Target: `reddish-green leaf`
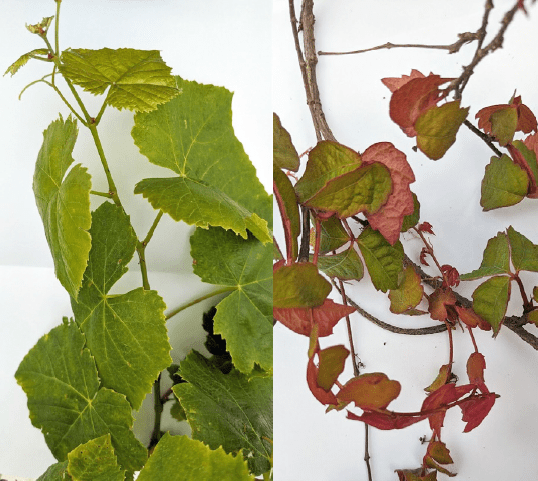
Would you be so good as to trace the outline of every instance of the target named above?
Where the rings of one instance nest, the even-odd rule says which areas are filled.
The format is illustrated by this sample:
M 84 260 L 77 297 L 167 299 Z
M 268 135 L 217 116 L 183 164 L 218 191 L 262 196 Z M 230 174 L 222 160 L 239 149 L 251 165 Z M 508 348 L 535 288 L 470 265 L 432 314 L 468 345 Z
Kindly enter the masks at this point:
M 428 418 L 428 414 L 424 415 L 420 414 L 412 415 L 405 415 L 398 413 L 389 411 L 381 412 L 376 412 L 366 411 L 360 416 L 358 416 L 349 411 L 348 412 L 347 417 L 348 419 L 361 421 L 369 425 L 377 428 L 383 430 L 402 429 L 416 423 Z
M 433 160 L 437 160 L 441 158 L 455 141 L 457 132 L 468 114 L 468 108 L 460 108 L 460 101 L 453 101 L 440 106 L 433 106 L 419 117 L 415 124 L 415 128 L 417 133 L 417 145 L 421 151 Z
M 433 441 L 429 443 L 427 450 L 427 455 L 436 461 L 441 464 L 452 464 L 453 461 L 450 455 L 450 452 L 444 443 L 440 441 Z
M 484 372 L 486 365 L 484 356 L 481 353 L 475 352 L 470 355 L 467 364 L 467 372 L 470 383 L 478 386 L 480 390 L 484 393 L 488 393 L 489 391 L 485 385 L 484 376 Z
M 529 180 L 526 171 L 512 161 L 506 154 L 500 158 L 496 157 L 492 157 L 490 162 L 486 167 L 484 176 L 481 187 L 481 197 L 480 204 L 485 211 L 517 204 L 527 195 Z
M 516 130 L 518 121 L 517 110 L 511 107 L 507 107 L 496 111 L 490 116 L 491 132 L 501 146 L 504 146 L 512 140 Z
M 399 477 L 399 481 L 437 481 L 437 471 L 432 471 L 428 474 L 424 476 L 421 476 L 415 472 L 411 470 L 395 470 Z M 417 472 L 420 473 L 422 469 L 418 469 Z
M 320 275 L 316 266 L 310 263 L 301 263 L 288 266 L 283 265 L 275 268 L 273 275 L 273 308 L 297 308 L 314 307 L 322 305 L 325 300 L 332 289 L 331 284 L 321 275 Z
M 419 221 L 420 217 L 420 203 L 417 197 L 413 192 L 414 209 L 413 213 L 404 217 L 402 224 L 401 232 L 405 232 L 412 228 L 412 227 L 416 226 Z
M 321 141 L 309 152 L 309 157 L 304 175 L 299 180 L 295 186 L 295 189 L 302 204 L 312 197 L 321 189 L 325 186 L 327 182 L 346 173 L 357 169 L 362 163 L 361 159 L 359 154 L 346 146 L 330 141 Z
M 319 368 L 314 364 L 313 356 L 309 358 L 307 369 L 307 382 L 310 389 L 312 393 L 320 403 L 327 405 L 338 405 L 338 400 L 334 394 L 330 390 L 328 391 L 324 389 L 318 385 L 318 380 Z
M 412 266 L 408 266 L 403 273 L 403 279 L 398 288 L 390 291 L 389 298 L 391 302 L 390 311 L 397 314 L 403 313 L 417 306 L 421 302 L 424 292 L 424 290 L 421 284 L 421 278 L 415 271 Z
M 436 391 L 441 387 L 447 383 L 450 377 L 451 372 L 451 368 L 449 364 L 445 364 L 439 369 L 439 373 L 434 381 L 429 387 L 425 388 L 425 391 L 430 393 Z
M 322 305 L 314 308 L 273 308 L 273 317 L 290 329 L 299 334 L 310 336 L 313 325 L 318 325 L 318 336 L 323 337 L 331 335 L 333 331 L 333 327 L 337 324 L 339 320 L 355 311 L 354 307 L 333 303 L 335 302 L 327 298 Z
M 392 191 L 386 203 L 376 212 L 368 216 L 368 220 L 372 228 L 381 232 L 387 241 L 393 245 L 399 238 L 399 237 L 405 215 L 412 215 L 415 209 L 413 195 L 408 186 L 415 181 L 415 177 L 404 153 L 394 147 L 394 145 L 388 142 L 380 142 L 371 146 L 363 153 L 362 158 L 365 164 L 370 164 L 374 162 L 379 162 L 386 166 L 389 170 L 392 182 Z
M 369 373 L 354 378 L 346 383 L 336 396 L 341 401 L 350 402 L 354 402 L 356 406 L 364 410 L 372 410 L 385 409 L 391 401 L 398 397 L 401 389 L 401 384 L 397 381 L 391 381 L 384 373 Z
M 410 76 L 404 75 L 402 77 L 390 78 L 385 78 L 381 80 L 384 85 L 393 93 L 411 80 L 415 78 L 425 78 L 425 76 L 419 71 L 413 68 Z
M 495 393 L 489 393 L 481 397 L 471 398 L 471 399 L 461 404 L 460 406 L 463 415 L 462 420 L 467 423 L 463 432 L 469 432 L 481 424 L 484 419 L 490 411 L 494 404 L 497 397 Z
M 507 276 L 497 276 L 489 279 L 477 287 L 473 294 L 473 310 L 491 325 L 495 336 L 499 331 L 501 324 L 506 312 L 508 301 L 510 297 L 511 285 L 511 278 Z
M 456 297 L 451 289 L 447 289 L 439 288 L 432 293 L 429 298 L 429 310 L 431 318 L 443 322 L 449 317 L 449 313 L 447 312 L 447 308 L 454 306 L 456 303 Z
M 538 127 L 537 119 L 531 110 L 525 105 L 521 103 L 521 96 L 519 96 L 514 98 L 510 103 L 517 106 L 518 118 L 517 130 L 525 133 L 529 133 L 532 131 L 537 131 Z
M 331 389 L 338 377 L 343 372 L 345 365 L 345 361 L 350 352 L 342 345 L 337 345 L 318 351 L 319 363 L 317 385 L 327 391 Z
M 508 144 L 507 147 L 515 163 L 525 170 L 529 178 L 527 197 L 532 198 L 538 198 L 538 188 L 537 184 L 538 176 L 538 167 L 536 153 L 525 145 L 525 143 L 516 140 L 512 144 Z
M 298 252 L 298 247 L 297 238 L 300 233 L 300 223 L 299 210 L 294 189 L 287 175 L 281 169 L 273 169 L 273 175 L 274 185 L 278 191 L 275 193 L 281 214 L 283 225 L 284 223 L 285 235 L 290 237 L 288 241 L 291 245 L 291 258 L 296 259 Z
M 491 330 L 491 325 L 475 313 L 471 308 L 461 307 L 456 305 L 455 308 L 458 314 L 459 319 L 465 324 L 471 328 L 478 327 L 483 330 L 487 331 Z
M 280 169 L 285 169 L 297 172 L 299 168 L 300 162 L 298 154 L 292 143 L 290 135 L 283 127 L 277 114 L 273 112 L 273 170 Z
M 460 275 L 460 280 L 472 280 L 481 278 L 486 276 L 490 276 L 498 274 L 506 274 L 510 273 L 510 253 L 508 239 L 504 232 L 499 232 L 495 237 L 489 240 L 483 254 L 483 259 L 480 268 L 467 274 Z
M 534 244 L 528 239 L 510 226 L 507 230 L 508 238 L 510 243 L 512 264 L 517 271 L 524 270 L 529 271 L 538 272 L 538 246 Z

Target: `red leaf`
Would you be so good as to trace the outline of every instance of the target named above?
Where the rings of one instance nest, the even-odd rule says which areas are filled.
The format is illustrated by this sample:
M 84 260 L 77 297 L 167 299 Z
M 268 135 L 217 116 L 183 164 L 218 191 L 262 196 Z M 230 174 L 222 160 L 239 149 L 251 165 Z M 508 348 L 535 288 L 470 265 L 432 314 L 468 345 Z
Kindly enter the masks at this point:
M 413 195 L 409 188 L 409 184 L 415 182 L 415 177 L 404 153 L 395 148 L 393 144 L 388 142 L 380 142 L 369 147 L 362 155 L 362 160 L 366 165 L 375 162 L 383 163 L 389 170 L 392 182 L 392 192 L 388 198 L 386 203 L 375 213 L 367 216 L 369 222 L 373 229 L 378 230 L 392 246 L 398 241 L 404 217 L 414 212 L 414 206 Z
M 307 369 L 307 382 L 310 389 L 312 393 L 320 403 L 325 404 L 337 405 L 338 401 L 335 395 L 331 391 L 327 391 L 318 385 L 318 375 L 319 371 L 318 367 L 314 364 L 314 356 L 309 358 Z
M 429 222 L 424 222 L 418 225 L 418 230 L 422 232 L 426 232 L 430 234 L 435 235 L 433 231 L 432 226 Z
M 417 135 L 414 125 L 419 116 L 430 108 L 436 105 L 444 96 L 441 92 L 438 87 L 442 84 L 453 79 L 442 78 L 438 75 L 431 74 L 427 77 L 418 77 L 409 80 L 393 93 L 390 103 L 390 117 L 409 137 L 413 137 Z
M 450 318 L 450 314 L 446 311 L 448 306 L 454 306 L 456 303 L 456 298 L 452 290 L 448 289 L 439 288 L 433 292 L 430 296 L 428 300 L 429 304 L 428 310 L 430 313 L 431 318 L 443 322 L 448 318 Z
M 422 73 L 415 69 L 413 69 L 410 76 L 404 75 L 402 77 L 392 78 L 385 78 L 381 80 L 384 85 L 389 88 L 389 90 L 393 93 L 411 80 L 415 78 L 426 78 Z
M 475 118 L 479 119 L 478 127 L 488 134 L 492 134 L 492 129 L 491 118 L 493 114 L 501 110 L 509 108 L 515 108 L 517 111 L 518 123 L 517 121 L 516 131 L 521 131 L 525 133 L 529 133 L 537 130 L 537 119 L 531 110 L 525 105 L 521 103 L 521 96 L 517 96 L 508 104 L 499 104 L 483 108 L 476 114 Z
M 489 393 L 481 397 L 472 397 L 467 401 L 461 404 L 460 407 L 463 415 L 462 420 L 467 423 L 467 424 L 463 432 L 469 432 L 481 424 L 484 419 L 490 411 L 494 404 L 497 396 L 495 393 Z
M 456 305 L 455 308 L 461 321 L 471 328 L 478 327 L 483 330 L 487 331 L 491 330 L 491 325 L 479 316 L 470 308 L 461 307 Z
M 412 415 L 388 411 L 380 412 L 373 412 L 369 411 L 365 412 L 360 416 L 358 416 L 348 410 L 347 419 L 356 420 L 364 422 L 369 425 L 377 428 L 383 430 L 402 429 L 425 419 L 429 416 L 420 414 Z
M 330 336 L 333 332 L 333 328 L 339 321 L 339 320 L 355 311 L 354 307 L 338 304 L 327 298 L 321 306 L 313 308 L 273 308 L 273 315 L 277 320 L 293 331 L 299 334 L 310 336 L 312 328 L 312 321 L 319 326 L 318 336 L 323 337 Z
M 427 248 L 425 247 L 423 247 L 420 254 L 420 263 L 426 266 L 430 266 L 429 265 L 426 260 L 426 256 L 429 255 L 429 252 Z
M 477 352 L 473 352 L 469 358 L 467 364 L 467 373 L 469 378 L 469 382 L 475 385 L 479 388 L 481 392 L 485 394 L 489 393 L 484 380 L 484 371 L 486 367 L 485 359 L 483 355 Z
M 523 141 L 527 148 L 534 151 L 538 158 L 538 133 L 536 133 L 526 137 Z
M 401 390 L 401 384 L 397 381 L 391 381 L 384 373 L 369 373 L 354 378 L 347 382 L 337 394 L 338 400 L 348 402 L 355 402 L 356 406 L 364 410 L 372 410 L 385 409 L 389 403 L 397 397 Z
M 533 131 L 537 132 L 537 120 L 535 116 L 531 110 L 525 105 L 521 104 L 518 108 L 518 119 L 517 130 L 527 134 Z
M 440 267 L 446 281 L 445 287 L 451 287 L 458 286 L 460 282 L 459 276 L 459 272 L 453 267 L 449 265 L 444 265 Z

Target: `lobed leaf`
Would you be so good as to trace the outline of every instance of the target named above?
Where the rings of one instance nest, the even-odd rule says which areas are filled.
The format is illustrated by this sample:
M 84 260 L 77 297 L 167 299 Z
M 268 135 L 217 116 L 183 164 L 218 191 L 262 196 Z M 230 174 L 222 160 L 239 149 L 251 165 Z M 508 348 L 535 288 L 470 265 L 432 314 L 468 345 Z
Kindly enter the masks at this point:
M 79 164 L 66 173 L 73 162 L 72 153 L 77 137 L 78 131 L 76 121 L 69 117 L 65 122 L 61 116 L 58 120 L 52 122 L 44 132 L 44 140 L 37 159 L 33 181 L 33 188 L 39 213 L 42 219 L 48 244 L 53 258 L 56 275 L 69 294 L 76 299 L 81 285 L 91 246 L 91 237 L 88 231 L 91 225 L 90 200 L 91 178 L 84 167 Z
M 95 95 L 100 95 L 109 89 L 106 99 L 107 104 L 120 110 L 124 108 L 137 112 L 148 112 L 153 110 L 159 105 L 167 102 L 177 96 L 180 92 L 171 73 L 171 68 L 166 65 L 157 50 L 144 51 L 127 48 L 115 49 L 104 48 L 99 50 L 79 49 L 69 49 L 62 52 L 60 70 L 64 76 L 76 85 Z
M 221 481 L 227 479 L 237 481 L 254 481 L 254 477 L 249 475 L 247 465 L 241 456 L 234 456 L 225 453 L 222 448 L 212 450 L 201 442 L 190 439 L 186 436 L 172 436 L 166 432 L 157 445 L 152 455 L 138 476 L 137 481 L 160 481 L 164 480 L 185 481 Z
M 513 162 L 507 155 L 503 155 L 501 158 L 493 157 L 485 170 L 485 174 L 481 186 L 481 197 L 480 204 L 485 212 L 496 208 L 514 205 L 518 203 L 527 195 L 529 179 L 525 170 Z
M 273 112 L 273 170 L 282 169 L 290 170 L 296 172 L 299 170 L 300 160 L 297 152 L 292 142 L 290 134 L 283 127 L 277 114 Z
M 498 334 L 503 319 L 504 319 L 511 290 L 511 278 L 507 276 L 496 276 L 489 279 L 477 287 L 473 294 L 473 310 L 481 317 L 491 325 L 495 336 Z
M 132 136 L 141 153 L 146 156 L 151 163 L 170 169 L 182 178 L 195 182 L 199 181 L 223 193 L 248 211 L 256 214 L 271 225 L 272 221 L 272 200 L 257 177 L 255 168 L 247 156 L 241 143 L 234 134 L 232 122 L 232 93 L 225 88 L 188 81 L 176 76 L 173 81 L 183 93 L 150 113 L 136 113 Z M 181 198 L 176 203 L 181 203 Z
M 463 421 L 467 423 L 463 432 L 469 432 L 481 424 L 484 419 L 489 413 L 495 402 L 496 398 L 496 393 L 489 393 L 480 398 L 472 398 L 459 406 L 462 410 L 463 418 L 462 416 Z
M 403 269 L 403 258 L 404 254 L 402 244 L 398 241 L 392 246 L 379 232 L 368 227 L 357 237 L 357 242 L 365 262 L 373 284 L 376 289 L 385 292 L 390 289 L 397 289 L 399 284 L 399 276 Z
M 272 319 L 271 315 L 273 284 L 273 274 L 271 269 L 272 245 L 264 245 L 251 236 L 246 240 L 231 233 L 215 227 L 208 230 L 197 229 L 191 237 L 191 255 L 195 261 L 194 272 L 205 282 L 230 288 L 231 293 L 218 304 L 214 327 L 216 333 L 221 334 L 226 340 L 227 348 L 231 355 L 235 366 L 242 372 L 250 372 L 256 362 L 264 369 L 272 368 Z
M 135 437 L 131 430 L 133 419 L 130 406 L 125 396 L 100 385 L 94 358 L 85 344 L 85 337 L 74 322 L 66 322 L 43 336 L 24 358 L 16 372 L 15 377 L 27 395 L 32 424 L 43 432 L 47 445 L 57 460 L 62 461 L 67 459 L 68 453 L 80 445 L 100 436 L 110 433 L 112 443 L 120 465 L 127 470 L 134 471 L 140 469 L 146 461 L 147 454 L 146 450 Z
M 128 216 L 115 204 L 104 202 L 93 214 L 92 233 L 93 243 L 82 287 L 77 300 L 71 299 L 75 320 L 86 337 L 86 342 L 94 357 L 103 385 L 125 395 L 134 409 L 138 409 L 160 372 L 172 363 L 169 353 L 170 349 L 164 316 L 165 304 L 157 292 L 140 288 L 121 295 L 109 295 L 109 290 L 127 270 L 127 265 L 134 253 L 137 241 Z
M 192 429 L 192 437 L 203 442 L 212 449 L 223 448 L 225 452 L 234 454 L 241 450 L 251 473 L 258 475 L 271 470 L 272 444 L 267 440 L 272 438 L 272 377 L 256 377 L 248 378 L 234 368 L 229 374 L 224 374 L 200 354 L 195 351 L 187 356 L 180 364 L 180 374 L 187 382 L 174 385 L 173 390 L 179 399 Z
M 440 106 L 433 106 L 419 117 L 415 123 L 415 127 L 417 134 L 417 142 L 418 148 L 432 160 L 437 160 L 441 158 L 455 141 L 459 128 L 464 121 L 468 113 L 469 108 L 460 108 L 460 101 L 453 101 Z

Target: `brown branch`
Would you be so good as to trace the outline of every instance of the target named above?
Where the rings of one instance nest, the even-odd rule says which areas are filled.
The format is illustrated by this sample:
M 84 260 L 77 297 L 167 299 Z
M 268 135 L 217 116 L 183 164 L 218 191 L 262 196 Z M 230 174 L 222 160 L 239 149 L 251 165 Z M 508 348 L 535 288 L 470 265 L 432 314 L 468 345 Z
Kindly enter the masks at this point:
M 496 155 L 500 157 L 502 156 L 502 152 L 499 151 L 494 145 L 491 137 L 477 128 L 470 122 L 466 119 L 463 123 L 474 133 L 480 137 L 495 153 Z

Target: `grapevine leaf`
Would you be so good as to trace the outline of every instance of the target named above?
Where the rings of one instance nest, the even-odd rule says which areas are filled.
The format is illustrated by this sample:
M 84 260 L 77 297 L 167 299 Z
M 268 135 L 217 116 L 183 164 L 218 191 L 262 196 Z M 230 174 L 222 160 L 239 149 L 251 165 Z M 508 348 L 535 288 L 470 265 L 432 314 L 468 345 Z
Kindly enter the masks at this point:
M 398 397 L 402 388 L 398 381 L 391 381 L 384 373 L 367 373 L 354 378 L 347 382 L 336 395 L 339 401 L 354 402 L 356 406 L 364 410 L 372 410 L 385 409 L 391 401 Z
M 517 204 L 527 195 L 529 180 L 527 173 L 518 165 L 513 162 L 506 154 L 500 158 L 496 157 L 492 157 L 490 163 L 486 166 L 484 178 L 482 180 L 480 205 L 487 211 L 501 207 L 509 206 Z
M 421 278 L 415 271 L 412 266 L 408 266 L 403 272 L 403 279 L 398 288 L 390 291 L 389 298 L 391 302 L 390 311 L 397 314 L 403 313 L 417 306 L 421 301 L 425 290 L 421 284 Z
M 56 463 L 50 466 L 36 481 L 68 481 L 67 466 L 69 462 L 65 461 L 60 463 Z
M 311 263 L 300 263 L 287 266 L 280 266 L 275 269 L 273 273 L 273 280 L 274 284 L 273 293 L 273 308 L 299 308 L 316 307 L 322 305 L 332 289 L 331 285 L 324 277 L 320 275 L 316 266 Z
M 324 187 L 312 197 L 303 203 L 308 207 L 327 212 L 335 213 L 341 218 L 348 217 L 364 211 L 368 214 L 376 213 L 387 201 L 392 189 L 391 177 L 388 169 L 380 163 L 376 162 L 339 176 L 328 181 Z
M 402 245 L 399 240 L 392 246 L 388 242 L 379 232 L 368 227 L 358 237 L 357 242 L 367 267 L 369 273 L 375 288 L 384 292 L 390 289 L 397 289 L 399 282 L 399 276 L 403 269 L 403 260 L 404 254 Z
M 113 446 L 121 466 L 132 471 L 140 469 L 146 460 L 147 454 L 146 450 L 134 436 L 131 430 L 133 422 L 130 405 L 124 396 L 105 387 L 99 387 L 99 379 L 94 359 L 85 343 L 84 336 L 74 322 L 66 322 L 44 335 L 23 359 L 15 375 L 16 379 L 27 395 L 32 424 L 42 430 L 47 444 L 52 453 L 59 461 L 67 460 L 68 453 L 80 445 L 97 437 L 110 433 Z
M 53 121 L 44 132 L 44 140 L 37 159 L 33 182 L 33 188 L 39 213 L 42 219 L 48 244 L 52 254 L 56 275 L 64 287 L 72 297 L 76 298 L 82 283 L 83 274 L 86 267 L 91 246 L 91 237 L 88 231 L 91 225 L 90 200 L 91 177 L 79 163 L 66 173 L 73 162 L 72 153 L 78 133 L 76 122 L 69 117 L 66 121 L 60 116 L 59 120 Z
M 68 454 L 68 472 L 75 481 L 123 481 L 125 478 L 125 471 L 118 466 L 116 456 L 112 447 L 110 434 L 107 434 L 79 446 Z
M 183 221 L 188 224 L 206 228 L 210 225 L 217 226 L 232 230 L 246 239 L 248 236 L 247 229 L 257 236 L 263 243 L 271 242 L 272 238 L 267 228 L 267 222 L 240 205 L 223 192 L 203 181 L 186 177 L 176 177 L 172 178 L 165 178 L 145 179 L 137 184 L 134 193 L 144 195 L 154 208 L 169 214 L 175 221 Z
M 464 121 L 468 113 L 469 108 L 460 108 L 460 101 L 453 101 L 445 104 L 439 107 L 437 106 L 432 107 L 419 117 L 415 124 L 415 128 L 417 132 L 417 144 L 420 150 L 432 160 L 437 160 L 441 158 L 455 141 L 459 128 Z
M 420 217 L 420 203 L 417 198 L 416 194 L 412 193 L 414 205 L 414 209 L 413 213 L 404 217 L 402 224 L 401 232 L 405 232 L 412 228 L 412 227 L 416 226 L 419 221 Z
M 293 331 L 299 334 L 310 336 L 314 324 L 318 326 L 318 337 L 323 337 L 331 335 L 335 326 L 339 320 L 355 311 L 354 307 L 334 303 L 331 299 L 326 299 L 322 305 L 314 308 L 273 308 L 273 316 L 280 322 Z
M 477 287 L 473 294 L 473 310 L 492 326 L 495 337 L 498 333 L 503 319 L 505 315 L 511 290 L 510 277 L 506 276 L 497 276 L 489 279 Z
M 121 295 L 108 295 L 109 290 L 127 270 L 126 266 L 133 255 L 137 241 L 128 217 L 121 208 L 106 201 L 94 212 L 91 231 L 93 244 L 78 301 L 72 300 L 72 304 L 75 320 L 86 337 L 87 344 L 95 359 L 103 385 L 125 395 L 134 409 L 138 409 L 161 371 L 171 364 L 170 351 L 164 316 L 165 304 L 156 291 L 151 291 L 140 288 Z
M 282 169 L 290 170 L 296 172 L 298 171 L 300 163 L 298 154 L 291 140 L 291 136 L 282 125 L 277 113 L 273 113 L 273 170 Z
M 528 134 L 533 131 L 537 132 L 538 126 L 537 120 L 534 114 L 526 105 L 522 104 L 521 95 L 512 99 L 510 103 L 517 106 L 518 120 L 517 131 L 521 131 Z
M 409 188 L 409 184 L 415 181 L 415 177 L 404 153 L 395 148 L 394 145 L 388 142 L 380 142 L 371 146 L 363 153 L 362 158 L 365 164 L 370 164 L 373 162 L 378 162 L 386 166 L 389 170 L 392 183 L 392 190 L 385 204 L 376 212 L 367 216 L 370 224 L 372 228 L 381 232 L 392 246 L 398 240 L 404 217 L 414 213 L 414 204 L 413 195 Z
M 305 202 L 312 197 L 320 190 L 331 180 L 360 167 L 362 163 L 360 155 L 353 150 L 345 146 L 332 141 L 321 141 L 310 151 L 308 160 L 304 175 L 299 180 L 295 185 L 295 189 L 301 202 Z
M 10 73 L 12 77 L 20 68 L 27 64 L 30 59 L 35 58 L 41 56 L 45 56 L 49 53 L 48 49 L 42 49 L 35 49 L 28 53 L 24 54 L 16 61 L 10 66 L 8 68 L 4 74 Z
M 269 470 L 272 448 L 271 444 L 268 440 L 272 439 L 272 377 L 261 377 L 255 376 L 250 379 L 235 369 L 225 375 L 198 352 L 192 352 L 180 365 L 180 375 L 188 382 L 175 385 L 173 391 L 179 399 L 192 429 L 193 438 L 202 441 L 214 450 L 221 445 L 226 453 L 235 453 L 241 450 L 248 463 L 250 472 L 259 475 Z
M 420 116 L 428 110 L 436 106 L 437 102 L 443 97 L 438 87 L 451 79 L 440 78 L 440 76 L 431 74 L 426 78 L 418 72 L 421 76 L 416 75 L 404 83 L 403 80 L 401 87 L 394 91 L 390 101 L 390 118 L 410 137 L 416 136 L 417 132 L 415 129 L 415 123 Z
M 510 254 L 508 238 L 504 232 L 500 232 L 494 237 L 489 240 L 483 254 L 483 259 L 480 268 L 469 273 L 460 275 L 460 280 L 472 280 L 499 274 L 506 274 L 510 273 Z
M 254 481 L 254 477 L 249 475 L 247 465 L 241 456 L 234 456 L 225 453 L 222 448 L 212 450 L 201 442 L 191 439 L 186 436 L 172 436 L 166 432 L 157 445 L 152 455 L 138 476 L 137 481 L 160 481 L 164 480 L 185 481 L 221 481 L 225 479 L 237 481 Z
M 272 200 L 256 176 L 256 171 L 235 134 L 232 125 L 232 93 L 224 88 L 184 80 L 176 76 L 175 81 L 183 93 L 151 113 L 136 113 L 132 134 L 135 144 L 151 163 L 170 169 L 182 178 L 201 181 L 222 192 L 246 209 L 271 223 L 272 219 Z
M 494 404 L 496 399 L 496 393 L 487 393 L 484 397 L 478 398 L 473 398 L 461 404 L 460 407 L 462 410 L 463 418 L 462 416 L 463 421 L 467 423 L 463 432 L 469 432 L 481 424 L 484 419 L 490 411 Z
M 342 246 L 350 240 L 348 234 L 342 224 L 341 220 L 334 216 L 321 223 L 321 227 L 320 254 L 324 254 L 335 250 Z
M 104 48 L 99 50 L 79 49 L 68 49 L 63 52 L 61 58 L 62 63 L 60 69 L 63 75 L 75 84 L 81 86 L 84 90 L 96 95 L 102 94 L 110 87 L 106 100 L 107 104 L 119 109 L 125 108 L 138 112 L 149 112 L 178 95 L 180 92 L 171 73 L 171 68 L 166 65 L 157 50 L 148 51 L 125 48 L 117 49 Z
M 345 365 L 345 361 L 350 352 L 342 345 L 337 345 L 318 351 L 319 363 L 319 368 L 317 380 L 317 385 L 327 391 L 331 389 L 338 377 L 343 372 Z
M 231 355 L 235 366 L 242 372 L 250 372 L 256 362 L 264 369 L 272 368 L 272 320 L 271 313 L 273 285 L 273 278 L 271 269 L 272 245 L 263 245 L 251 236 L 245 240 L 228 231 L 217 228 L 211 228 L 207 230 L 197 229 L 191 237 L 191 254 L 196 263 L 193 271 L 205 282 L 230 288 L 232 292 L 217 305 L 214 328 L 216 333 L 221 334 L 226 340 L 227 348 Z
M 298 248 L 297 237 L 299 236 L 301 227 L 300 222 L 299 210 L 296 197 L 295 191 L 287 175 L 279 169 L 273 169 L 273 176 L 274 184 L 278 190 L 279 196 L 282 201 L 282 207 L 283 211 L 281 214 L 283 223 L 285 223 L 291 235 L 291 246 L 292 250 L 291 255 L 293 259 L 296 259 L 298 252 Z
M 538 246 L 534 244 L 528 239 L 510 226 L 507 230 L 507 233 L 510 244 L 512 264 L 517 271 L 523 270 L 528 271 L 538 272 Z
M 329 256 L 320 256 L 318 259 L 318 268 L 329 277 L 335 277 L 342 280 L 358 280 L 362 279 L 364 272 L 363 264 L 359 256 L 352 245 L 347 250 L 337 254 Z
M 459 319 L 470 328 L 478 327 L 483 330 L 487 331 L 491 330 L 491 325 L 475 313 L 472 309 L 458 306 L 454 306 L 458 314 Z

